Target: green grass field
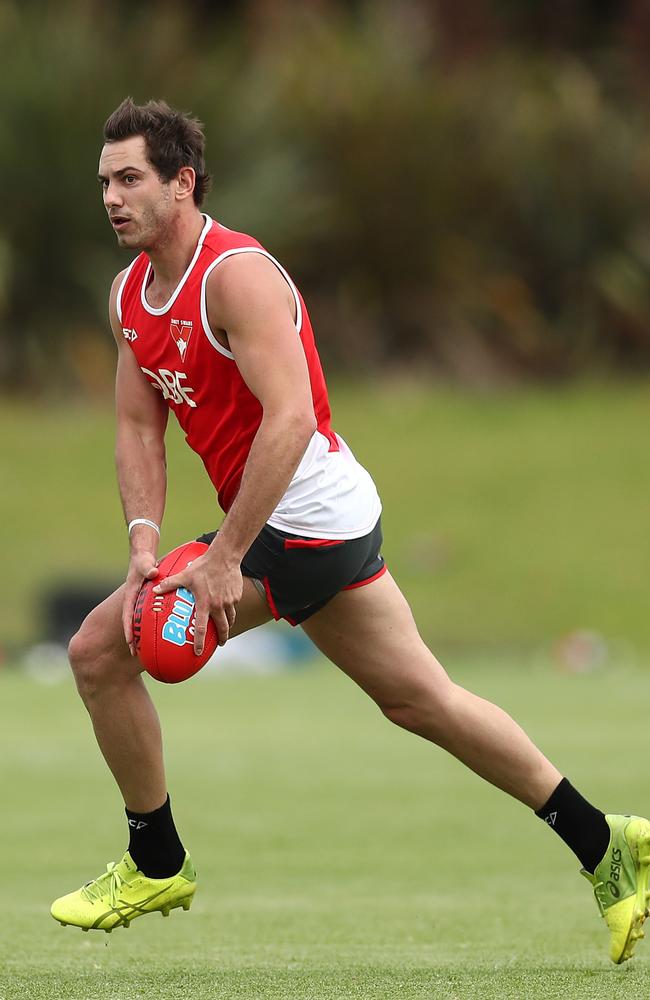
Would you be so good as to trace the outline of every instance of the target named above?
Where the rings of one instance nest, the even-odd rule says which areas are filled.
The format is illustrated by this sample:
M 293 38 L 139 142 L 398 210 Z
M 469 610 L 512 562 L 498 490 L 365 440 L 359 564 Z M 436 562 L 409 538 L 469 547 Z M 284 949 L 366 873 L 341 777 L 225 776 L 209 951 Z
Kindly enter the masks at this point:
M 323 663 L 317 669 L 261 678 L 234 676 L 156 690 L 167 737 L 169 778 L 177 820 L 200 871 L 201 886 L 192 913 L 141 919 L 127 932 L 87 935 L 56 925 L 48 915 L 50 899 L 90 878 L 124 849 L 125 829 L 120 799 L 101 761 L 72 683 L 44 686 L 11 669 L 0 671 L 3 821 L 0 1000 L 144 1000 L 175 997 L 328 1000 L 332 998 L 499 998 L 627 998 L 648 995 L 650 951 L 620 970 L 607 962 L 605 932 L 578 866 L 557 838 L 523 808 L 488 787 L 442 753 L 391 727 L 361 693 Z M 650 811 L 645 774 L 650 635 L 647 601 L 650 392 L 643 383 L 477 396 L 414 384 L 372 385 L 335 387 L 335 425 L 374 474 L 384 499 L 385 556 L 412 603 L 423 633 L 460 681 L 509 710 L 588 797 L 612 811 Z M 37 596 L 45 584 L 70 576 L 121 580 L 127 548 L 112 468 L 112 417 L 108 406 L 29 407 L 14 401 L 0 405 L 2 438 L 0 510 L 7 577 L 0 616 L 0 646 L 11 650 L 38 636 Z M 163 549 L 219 522 L 220 516 L 200 464 L 172 430 L 169 442 L 170 486 Z M 611 645 L 606 667 L 584 676 L 554 671 L 549 651 L 558 637 L 580 627 L 593 628 Z
M 0 910 L 0 1000 L 144 1000 L 254 998 L 293 1000 L 441 998 L 445 1000 L 559 998 L 602 1000 L 648 996 L 650 948 L 620 969 L 607 962 L 605 930 L 576 862 L 552 832 L 521 806 L 487 786 L 441 752 L 388 724 L 361 692 L 324 662 L 314 669 L 268 677 L 199 678 L 175 688 L 154 686 L 166 733 L 169 778 L 178 824 L 200 870 L 200 889 L 190 914 L 175 911 L 167 921 L 155 914 L 109 935 L 59 927 L 48 914 L 50 899 L 93 876 L 125 847 L 125 826 L 119 798 L 96 750 L 88 721 L 70 681 L 49 687 L 10 671 L 0 678 L 2 705 L 2 906 Z M 611 811 L 648 810 L 646 742 L 650 673 L 632 667 L 579 676 L 473 658 L 452 669 L 457 679 L 507 708 L 588 796 Z
M 336 385 L 332 394 L 335 425 L 376 479 L 384 502 L 385 556 L 411 601 L 425 635 L 438 648 L 533 648 L 575 628 L 588 627 L 650 654 L 650 619 L 647 613 L 647 568 L 650 563 L 650 533 L 647 529 L 647 498 L 650 492 L 647 429 L 650 424 L 650 392 L 645 382 L 477 395 L 424 384 L 375 384 Z M 78 404 L 47 408 L 11 402 L 1 404 L 0 507 L 5 561 L 9 565 L 12 585 L 5 587 L 0 618 L 0 646 L 35 639 L 34 603 L 43 586 L 63 576 L 120 580 L 125 568 L 126 544 L 113 467 L 113 420 L 109 404 L 93 408 Z M 221 522 L 213 493 L 200 463 L 170 425 L 168 503 L 161 546 L 167 549 Z

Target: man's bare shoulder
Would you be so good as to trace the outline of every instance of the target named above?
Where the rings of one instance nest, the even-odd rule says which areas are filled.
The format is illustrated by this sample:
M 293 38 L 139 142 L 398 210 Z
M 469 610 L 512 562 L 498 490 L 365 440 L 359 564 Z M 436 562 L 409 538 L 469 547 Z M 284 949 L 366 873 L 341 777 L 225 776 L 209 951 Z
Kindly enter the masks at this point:
M 126 267 L 116 275 L 112 282 L 109 297 L 109 316 L 111 327 L 115 336 L 119 344 L 121 341 L 121 326 L 117 312 L 117 299 L 120 287 L 130 267 Z
M 210 315 L 221 318 L 225 315 L 231 316 L 233 312 L 239 312 L 242 308 L 251 309 L 255 304 L 267 308 L 274 305 L 293 308 L 293 297 L 288 284 L 275 263 L 262 252 L 235 253 L 221 262 L 209 275 L 206 288 L 207 305 Z
M 116 300 L 119 288 L 129 269 L 129 265 L 119 272 L 118 272 L 112 281 L 109 298 L 112 303 Z
M 213 289 L 228 290 L 229 287 L 269 281 L 274 282 L 279 278 L 281 286 L 285 283 L 276 264 L 260 249 L 252 248 L 247 252 L 236 252 L 222 260 L 211 272 L 208 279 L 208 283 Z

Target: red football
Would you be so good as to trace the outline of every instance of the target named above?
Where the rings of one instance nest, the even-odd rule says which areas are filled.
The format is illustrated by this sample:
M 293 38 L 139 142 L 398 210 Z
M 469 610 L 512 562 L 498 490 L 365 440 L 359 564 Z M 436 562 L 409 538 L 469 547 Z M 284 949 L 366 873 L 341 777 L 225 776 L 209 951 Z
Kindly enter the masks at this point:
M 203 542 L 189 542 L 174 549 L 158 562 L 159 576 L 142 584 L 135 605 L 133 619 L 133 631 L 135 648 L 140 661 L 147 672 L 156 679 L 168 683 L 176 683 L 187 679 L 199 671 L 213 654 L 218 644 L 216 628 L 213 621 L 209 618 L 203 654 L 195 656 L 193 645 L 194 639 L 195 604 L 194 595 L 184 587 L 161 595 L 155 594 L 152 589 L 166 577 L 179 573 L 209 548 Z

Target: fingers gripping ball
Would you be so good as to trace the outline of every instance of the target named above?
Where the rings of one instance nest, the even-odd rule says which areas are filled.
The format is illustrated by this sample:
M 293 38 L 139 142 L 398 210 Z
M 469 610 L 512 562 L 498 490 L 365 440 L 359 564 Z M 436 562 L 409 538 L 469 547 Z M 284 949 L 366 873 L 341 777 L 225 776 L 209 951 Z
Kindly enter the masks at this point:
M 176 683 L 187 679 L 199 671 L 213 654 L 218 644 L 217 632 L 213 621 L 209 618 L 203 653 L 198 657 L 194 652 L 195 601 L 193 594 L 184 587 L 165 594 L 155 594 L 152 589 L 166 577 L 182 572 L 192 561 L 207 551 L 208 546 L 201 542 L 189 542 L 173 550 L 159 561 L 159 578 L 144 581 L 139 592 L 134 609 L 133 630 L 135 648 L 139 659 L 146 671 L 157 680 L 169 683 Z

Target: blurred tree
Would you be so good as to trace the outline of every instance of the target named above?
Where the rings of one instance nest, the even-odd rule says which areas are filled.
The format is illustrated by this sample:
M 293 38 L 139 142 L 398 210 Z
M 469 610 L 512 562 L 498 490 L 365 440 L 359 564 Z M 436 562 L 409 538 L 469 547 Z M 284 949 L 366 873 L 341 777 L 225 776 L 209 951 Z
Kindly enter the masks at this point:
M 645 4 L 569 1 L 560 8 L 505 0 L 407 0 L 399 5 L 386 2 L 274 2 L 107 5 L 95 0 L 62 0 L 57 6 L 0 1 L 0 101 L 0 177 L 5 195 L 0 231 L 0 380 L 6 387 L 101 384 L 113 350 L 104 315 L 111 276 L 129 260 L 117 251 L 105 222 L 95 176 L 104 118 L 129 91 L 138 101 L 160 96 L 199 115 L 206 122 L 209 161 L 216 182 L 207 209 L 232 227 L 252 231 L 285 262 L 302 286 L 318 325 L 321 347 L 329 363 L 355 368 L 406 365 L 475 382 L 526 376 L 559 377 L 606 365 L 636 371 L 650 363 L 650 148 L 646 118 L 647 29 Z

